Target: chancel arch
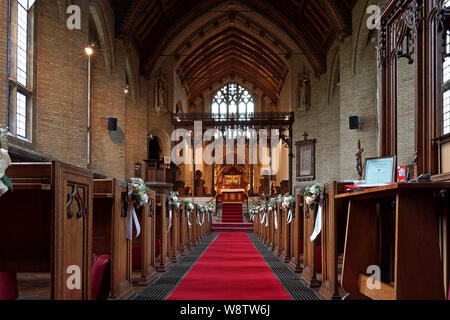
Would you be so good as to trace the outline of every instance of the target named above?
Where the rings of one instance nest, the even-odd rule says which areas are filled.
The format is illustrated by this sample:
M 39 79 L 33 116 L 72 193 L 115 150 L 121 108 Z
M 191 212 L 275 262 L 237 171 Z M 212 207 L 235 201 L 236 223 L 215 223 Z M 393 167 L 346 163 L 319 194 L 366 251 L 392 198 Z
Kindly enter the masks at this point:
M 158 144 L 160 148 L 160 159 L 156 159 L 161 161 L 163 157 L 170 157 L 171 151 L 171 141 L 170 137 L 166 131 L 162 129 L 156 128 L 150 131 L 148 135 L 148 141 L 150 146 L 150 144 L 155 147 L 157 145 L 156 142 L 150 142 L 156 137 L 157 137 Z
M 125 68 L 127 79 L 127 84 L 129 92 L 131 92 L 131 96 L 134 104 L 135 102 L 135 105 L 139 96 L 139 77 L 138 68 L 137 66 L 139 61 L 138 58 L 135 58 L 132 49 L 127 49 L 127 52 L 125 60 Z
M 110 5 L 109 1 L 103 0 L 94 0 L 89 3 L 90 17 L 92 20 L 95 27 L 99 42 L 97 45 L 97 49 L 103 56 L 105 64 L 105 67 L 108 72 L 112 72 L 112 69 L 116 62 L 115 59 L 115 42 L 114 44 L 115 31 L 112 26 L 114 26 L 114 12 Z

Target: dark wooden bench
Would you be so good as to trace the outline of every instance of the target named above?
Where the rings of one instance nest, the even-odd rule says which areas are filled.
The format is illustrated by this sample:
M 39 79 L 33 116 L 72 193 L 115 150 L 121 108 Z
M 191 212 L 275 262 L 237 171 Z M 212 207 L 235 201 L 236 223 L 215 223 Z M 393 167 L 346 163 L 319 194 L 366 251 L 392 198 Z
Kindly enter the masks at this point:
M 128 212 L 127 193 L 129 190 L 126 182 L 120 181 L 116 179 L 94 180 L 93 244 L 92 245 L 94 255 L 110 254 L 111 259 L 110 299 L 127 299 L 134 294 L 134 290 L 132 282 L 132 241 L 126 238 L 126 223 Z M 135 234 L 135 230 L 133 226 L 133 237 Z
M 50 277 L 48 293 L 44 299 L 69 300 L 86 300 L 91 298 L 91 275 L 92 257 L 91 250 L 93 199 L 92 172 L 55 161 L 43 163 L 14 163 L 7 170 L 6 174 L 11 178 L 14 188 L 13 192 L 8 192 L 0 198 L 0 205 L 2 213 L 2 221 L 0 225 L 0 272 L 35 273 L 49 273 Z M 78 270 L 80 278 L 78 287 L 76 281 L 72 282 L 73 276 L 77 275 Z M 68 282 L 73 283 L 75 287 L 69 287 Z

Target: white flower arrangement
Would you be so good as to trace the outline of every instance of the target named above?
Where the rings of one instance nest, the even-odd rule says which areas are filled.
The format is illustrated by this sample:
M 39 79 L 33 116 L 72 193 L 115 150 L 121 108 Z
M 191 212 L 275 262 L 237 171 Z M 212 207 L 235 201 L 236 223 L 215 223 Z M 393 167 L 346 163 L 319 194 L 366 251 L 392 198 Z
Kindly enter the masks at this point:
M 320 197 L 324 190 L 324 186 L 320 184 L 314 184 L 313 186 L 307 187 L 304 194 L 305 196 L 305 200 L 308 206 L 310 211 L 311 211 L 315 210 L 317 205 L 320 200 Z
M 212 215 L 215 215 L 215 205 L 211 203 L 207 204 L 206 208 L 208 212 Z
M 271 213 L 276 210 L 278 201 L 277 198 L 271 198 L 269 201 L 268 205 L 268 209 L 269 213 Z
M 177 210 L 180 208 L 182 203 L 180 199 L 179 201 L 178 194 L 179 196 L 178 192 L 171 192 L 169 194 L 168 201 L 168 205 Z
M 295 197 L 293 195 L 287 194 L 283 196 L 282 207 L 285 209 L 294 208 L 295 206 Z
M 206 206 L 202 204 L 197 204 L 197 206 L 200 212 L 205 213 L 207 210 Z
M 139 208 L 145 206 L 148 202 L 149 198 L 146 192 L 147 188 L 143 180 L 139 178 L 130 178 L 129 182 L 130 181 L 132 189 L 132 197 L 136 208 Z
M 185 205 L 186 209 L 189 213 L 193 213 L 195 208 L 194 204 L 190 201 L 189 200 L 185 200 Z
M 7 130 L 8 129 L 0 127 L 0 196 L 1 196 L 6 193 L 9 189 L 13 190 L 13 185 L 11 181 L 6 174 L 6 170 L 11 164 L 11 160 L 7 150 L 3 148 L 3 146 L 2 141 L 5 136 L 6 138 Z

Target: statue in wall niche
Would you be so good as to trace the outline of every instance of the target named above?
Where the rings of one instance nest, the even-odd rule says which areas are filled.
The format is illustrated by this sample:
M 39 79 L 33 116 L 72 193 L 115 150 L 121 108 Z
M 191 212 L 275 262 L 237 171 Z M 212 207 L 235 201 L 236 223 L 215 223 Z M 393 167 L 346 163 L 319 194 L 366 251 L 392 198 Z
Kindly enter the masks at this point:
M 303 73 L 299 73 L 298 78 L 299 79 L 297 92 L 298 90 L 298 111 L 300 111 L 304 109 L 309 112 L 311 105 L 311 87 L 310 76 L 309 71 L 308 72 L 305 67 L 305 69 Z
M 159 117 L 159 112 L 165 109 L 167 109 L 166 99 L 167 95 L 167 91 L 166 88 L 165 83 L 161 78 L 156 82 L 155 89 L 155 95 L 154 93 L 155 99 L 155 110 Z

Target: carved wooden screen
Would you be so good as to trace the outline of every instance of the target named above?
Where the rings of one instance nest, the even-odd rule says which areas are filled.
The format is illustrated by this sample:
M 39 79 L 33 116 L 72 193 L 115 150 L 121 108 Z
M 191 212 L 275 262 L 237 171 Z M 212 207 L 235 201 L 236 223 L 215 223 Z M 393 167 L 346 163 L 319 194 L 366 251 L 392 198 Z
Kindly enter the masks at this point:
M 397 155 L 397 113 L 396 68 L 398 59 L 405 58 L 414 58 L 415 72 L 415 87 L 416 129 L 415 139 L 416 159 L 418 174 L 425 173 L 438 174 L 438 143 L 436 139 L 442 135 L 442 88 L 441 84 L 442 64 L 442 27 L 444 7 L 444 0 L 391 0 L 384 6 L 381 18 L 380 51 L 379 53 L 383 87 L 381 123 L 381 155 L 386 156 Z

